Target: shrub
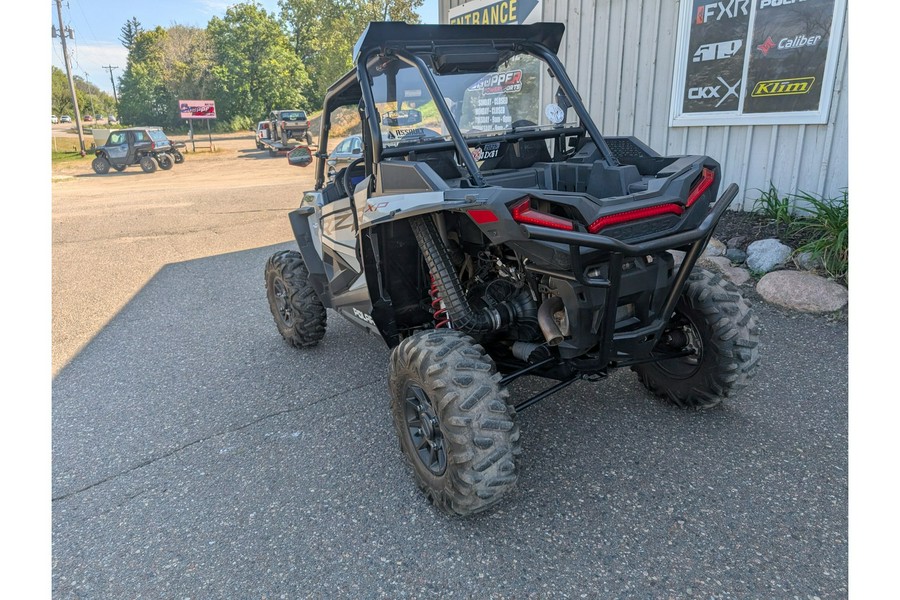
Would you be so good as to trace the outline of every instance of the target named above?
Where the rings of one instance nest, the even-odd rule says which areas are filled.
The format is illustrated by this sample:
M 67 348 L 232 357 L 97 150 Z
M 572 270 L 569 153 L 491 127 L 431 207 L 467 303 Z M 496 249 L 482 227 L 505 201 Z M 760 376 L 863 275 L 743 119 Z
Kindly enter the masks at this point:
M 225 122 L 220 125 L 221 131 L 229 133 L 251 130 L 255 130 L 255 123 L 249 117 L 238 115 L 233 118 L 229 121 Z
M 849 226 L 848 191 L 844 190 L 840 198 L 819 198 L 804 192 L 794 195 L 797 212 L 810 215 L 796 221 L 792 228 L 797 233 L 810 236 L 810 240 L 797 249 L 797 253 L 808 252 L 814 257 L 820 259 L 828 275 L 846 283 L 849 269 Z
M 753 210 L 761 214 L 772 221 L 776 226 L 777 231 L 782 226 L 790 227 L 794 220 L 794 209 L 795 207 L 790 195 L 781 197 L 774 185 L 770 183 L 769 191 L 756 190 L 762 195 L 754 201 Z

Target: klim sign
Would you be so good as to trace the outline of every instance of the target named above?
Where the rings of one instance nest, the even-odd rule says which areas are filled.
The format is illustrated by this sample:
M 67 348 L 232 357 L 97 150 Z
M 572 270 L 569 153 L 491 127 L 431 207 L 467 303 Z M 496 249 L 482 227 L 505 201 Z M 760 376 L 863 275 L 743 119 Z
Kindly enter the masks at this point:
M 537 22 L 541 21 L 542 7 L 542 0 L 475 0 L 449 9 L 449 24 L 524 24 Z

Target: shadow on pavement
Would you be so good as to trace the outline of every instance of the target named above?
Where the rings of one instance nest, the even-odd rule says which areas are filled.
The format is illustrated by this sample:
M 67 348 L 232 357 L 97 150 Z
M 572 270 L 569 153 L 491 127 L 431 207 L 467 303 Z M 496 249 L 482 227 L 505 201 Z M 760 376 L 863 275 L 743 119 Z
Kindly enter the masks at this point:
M 600 383 L 582 382 L 518 415 L 523 443 L 518 489 L 494 511 L 471 519 L 449 519 L 436 513 L 418 491 L 401 456 L 388 410 L 386 346 L 329 311 L 328 333 L 317 348 L 296 351 L 280 340 L 266 302 L 262 275 L 266 258 L 286 244 L 166 265 L 57 376 L 53 383 L 53 588 L 58 597 L 327 597 L 339 590 L 342 597 L 485 597 L 500 593 L 509 597 L 842 597 L 847 590 L 847 326 L 757 305 L 762 331 L 762 371 L 750 388 L 711 412 L 680 411 L 650 396 L 629 371 L 616 372 Z M 544 389 L 546 381 L 522 379 L 510 389 L 516 399 Z

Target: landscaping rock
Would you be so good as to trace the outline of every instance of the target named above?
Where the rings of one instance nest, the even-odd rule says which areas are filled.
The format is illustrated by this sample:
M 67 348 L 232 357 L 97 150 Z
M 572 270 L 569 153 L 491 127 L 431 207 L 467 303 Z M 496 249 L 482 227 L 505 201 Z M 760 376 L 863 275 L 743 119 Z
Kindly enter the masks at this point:
M 746 261 L 747 257 L 747 253 L 735 247 L 729 247 L 726 251 L 724 256 L 730 260 L 734 264 L 742 264 Z
M 718 256 L 724 256 L 726 249 L 726 245 L 720 241 L 714 238 L 712 238 L 709 242 L 703 253 L 703 256 L 711 257 Z
M 736 236 L 731 238 L 727 241 L 727 245 L 729 249 L 742 249 L 746 246 L 748 238 L 742 235 L 740 236 Z
M 791 248 L 783 244 L 778 239 L 766 239 L 756 241 L 750 244 L 747 249 L 747 257 L 746 264 L 751 271 L 762 273 L 767 273 L 785 264 L 790 257 L 792 252 Z
M 836 283 L 814 274 L 802 271 L 776 271 L 768 273 L 761 278 L 756 287 L 757 292 L 766 301 L 789 309 L 812 313 L 820 313 L 837 311 L 846 306 L 848 299 L 847 289 Z
M 801 252 L 794 257 L 794 261 L 799 269 L 811 271 L 819 269 L 823 267 L 823 264 L 820 258 L 815 256 L 809 252 Z
M 719 256 L 714 257 L 702 257 L 698 261 L 698 265 L 704 268 L 720 273 L 727 279 L 736 285 L 742 285 L 751 279 L 751 275 L 747 269 L 732 266 L 731 260 L 725 257 Z

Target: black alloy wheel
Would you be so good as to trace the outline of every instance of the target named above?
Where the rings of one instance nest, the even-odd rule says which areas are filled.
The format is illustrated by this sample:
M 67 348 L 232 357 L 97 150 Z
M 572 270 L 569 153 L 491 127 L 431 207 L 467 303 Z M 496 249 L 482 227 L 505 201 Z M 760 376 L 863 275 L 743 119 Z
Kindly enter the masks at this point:
M 446 469 L 447 463 L 447 456 L 439 420 L 425 391 L 417 385 L 411 382 L 407 385 L 404 409 L 407 431 L 413 446 L 422 465 L 435 475 L 442 475 Z

